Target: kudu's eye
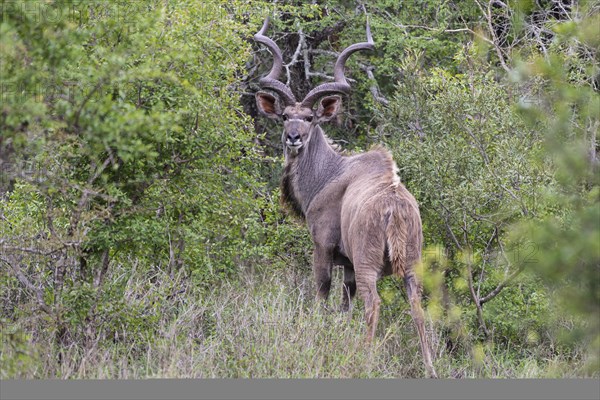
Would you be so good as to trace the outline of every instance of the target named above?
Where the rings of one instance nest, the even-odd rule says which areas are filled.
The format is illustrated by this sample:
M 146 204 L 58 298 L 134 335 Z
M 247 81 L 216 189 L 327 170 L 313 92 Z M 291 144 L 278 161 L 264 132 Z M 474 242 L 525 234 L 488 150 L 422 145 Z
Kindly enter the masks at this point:
M 313 116 L 307 116 L 306 118 L 305 116 L 305 121 L 310 122 L 314 121 L 313 120 Z
M 290 118 L 285 114 L 282 115 L 282 120 L 285 121 L 286 121 Z

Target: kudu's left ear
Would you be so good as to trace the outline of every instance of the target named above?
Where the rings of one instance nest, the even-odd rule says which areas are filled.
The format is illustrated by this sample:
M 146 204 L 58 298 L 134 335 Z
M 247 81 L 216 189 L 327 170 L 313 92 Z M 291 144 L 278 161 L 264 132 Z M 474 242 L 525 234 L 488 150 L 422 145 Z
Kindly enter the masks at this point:
M 328 121 L 335 117 L 340 109 L 342 100 L 340 96 L 336 95 L 333 95 L 322 98 L 319 103 L 316 113 L 319 122 L 323 122 Z

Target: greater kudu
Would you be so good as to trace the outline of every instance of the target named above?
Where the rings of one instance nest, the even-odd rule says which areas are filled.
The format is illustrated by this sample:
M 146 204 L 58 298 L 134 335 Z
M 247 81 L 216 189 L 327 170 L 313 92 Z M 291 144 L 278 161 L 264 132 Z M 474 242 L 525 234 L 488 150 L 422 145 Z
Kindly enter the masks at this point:
M 375 284 L 379 278 L 392 273 L 404 279 L 413 318 L 420 340 L 424 363 L 430 377 L 436 377 L 426 334 L 423 311 L 420 302 L 422 288 L 413 269 L 420 258 L 422 246 L 422 226 L 417 202 L 399 180 L 396 166 L 389 152 L 382 147 L 376 147 L 368 152 L 349 156 L 342 155 L 331 145 L 319 124 L 335 117 L 341 106 L 341 94 L 348 94 L 351 88 L 344 75 L 345 62 L 355 51 L 375 49 L 367 22 L 367 42 L 351 45 L 340 53 L 334 67 L 335 82 L 321 84 L 309 92 L 301 102 L 297 102 L 290 88 L 278 80 L 283 65 L 282 54 L 276 43 L 265 35 L 269 22 L 268 17 L 254 39 L 268 47 L 275 59 L 270 74 L 260 80 L 261 87 L 272 92 L 259 91 L 256 95 L 258 110 L 267 117 L 283 121 L 284 131 L 282 136 L 285 158 L 285 168 L 281 184 L 282 200 L 307 221 L 314 244 L 314 272 L 319 298 L 327 299 L 330 290 L 332 269 L 335 264 L 344 266 L 343 309 L 349 310 L 351 301 L 357 290 L 364 301 L 367 326 L 367 342 L 372 342 L 376 329 L 381 301 Z M 318 101 L 317 109 L 313 111 L 313 105 Z

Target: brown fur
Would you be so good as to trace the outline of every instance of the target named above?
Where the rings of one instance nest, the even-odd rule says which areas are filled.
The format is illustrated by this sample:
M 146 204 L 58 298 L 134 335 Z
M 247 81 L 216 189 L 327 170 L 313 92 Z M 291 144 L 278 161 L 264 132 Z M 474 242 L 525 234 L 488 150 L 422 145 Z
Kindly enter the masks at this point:
M 282 179 L 282 199 L 296 213 L 304 217 L 314 241 L 313 269 L 319 298 L 327 300 L 331 284 L 331 273 L 334 265 L 344 265 L 344 287 L 343 308 L 348 309 L 356 289 L 365 303 L 365 315 L 368 327 L 367 341 L 371 343 L 375 334 L 381 301 L 377 292 L 376 281 L 383 276 L 392 273 L 404 279 L 413 317 L 419 336 L 425 366 L 430 376 L 436 377 L 425 330 L 424 315 L 420 304 L 421 288 L 413 269 L 421 257 L 422 237 L 422 226 L 417 202 L 399 180 L 395 163 L 387 150 L 378 146 L 367 152 L 348 156 L 340 154 L 331 144 L 318 124 L 334 118 L 341 104 L 340 96 L 329 96 L 322 99 L 316 111 L 298 104 L 286 107 L 281 113 L 275 113 L 276 106 L 271 104 L 273 96 L 257 93 L 257 103 L 262 112 L 270 118 L 284 118 L 284 132 L 282 138 L 285 151 L 285 167 Z

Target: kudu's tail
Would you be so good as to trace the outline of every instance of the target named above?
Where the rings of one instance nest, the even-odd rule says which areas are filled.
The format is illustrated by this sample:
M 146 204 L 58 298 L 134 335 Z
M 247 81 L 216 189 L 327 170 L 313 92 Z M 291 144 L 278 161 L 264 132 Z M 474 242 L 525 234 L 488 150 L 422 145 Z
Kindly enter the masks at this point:
M 409 201 L 402 201 L 395 204 L 391 209 L 386 220 L 387 224 L 385 229 L 388 253 L 388 256 L 392 266 L 392 270 L 394 274 L 402 278 L 413 276 L 415 272 L 414 269 L 421 257 L 423 237 L 422 234 L 422 226 L 418 208 Z
M 419 261 L 421 257 L 423 237 L 420 217 L 416 203 L 403 199 L 396 204 L 386 216 L 386 235 L 387 245 L 393 273 L 403 278 L 411 308 L 411 313 L 419 336 L 424 363 L 429 376 L 433 378 L 437 377 L 432 361 L 431 353 L 425 327 L 425 316 L 421 304 L 422 285 L 415 272 L 415 266 Z

